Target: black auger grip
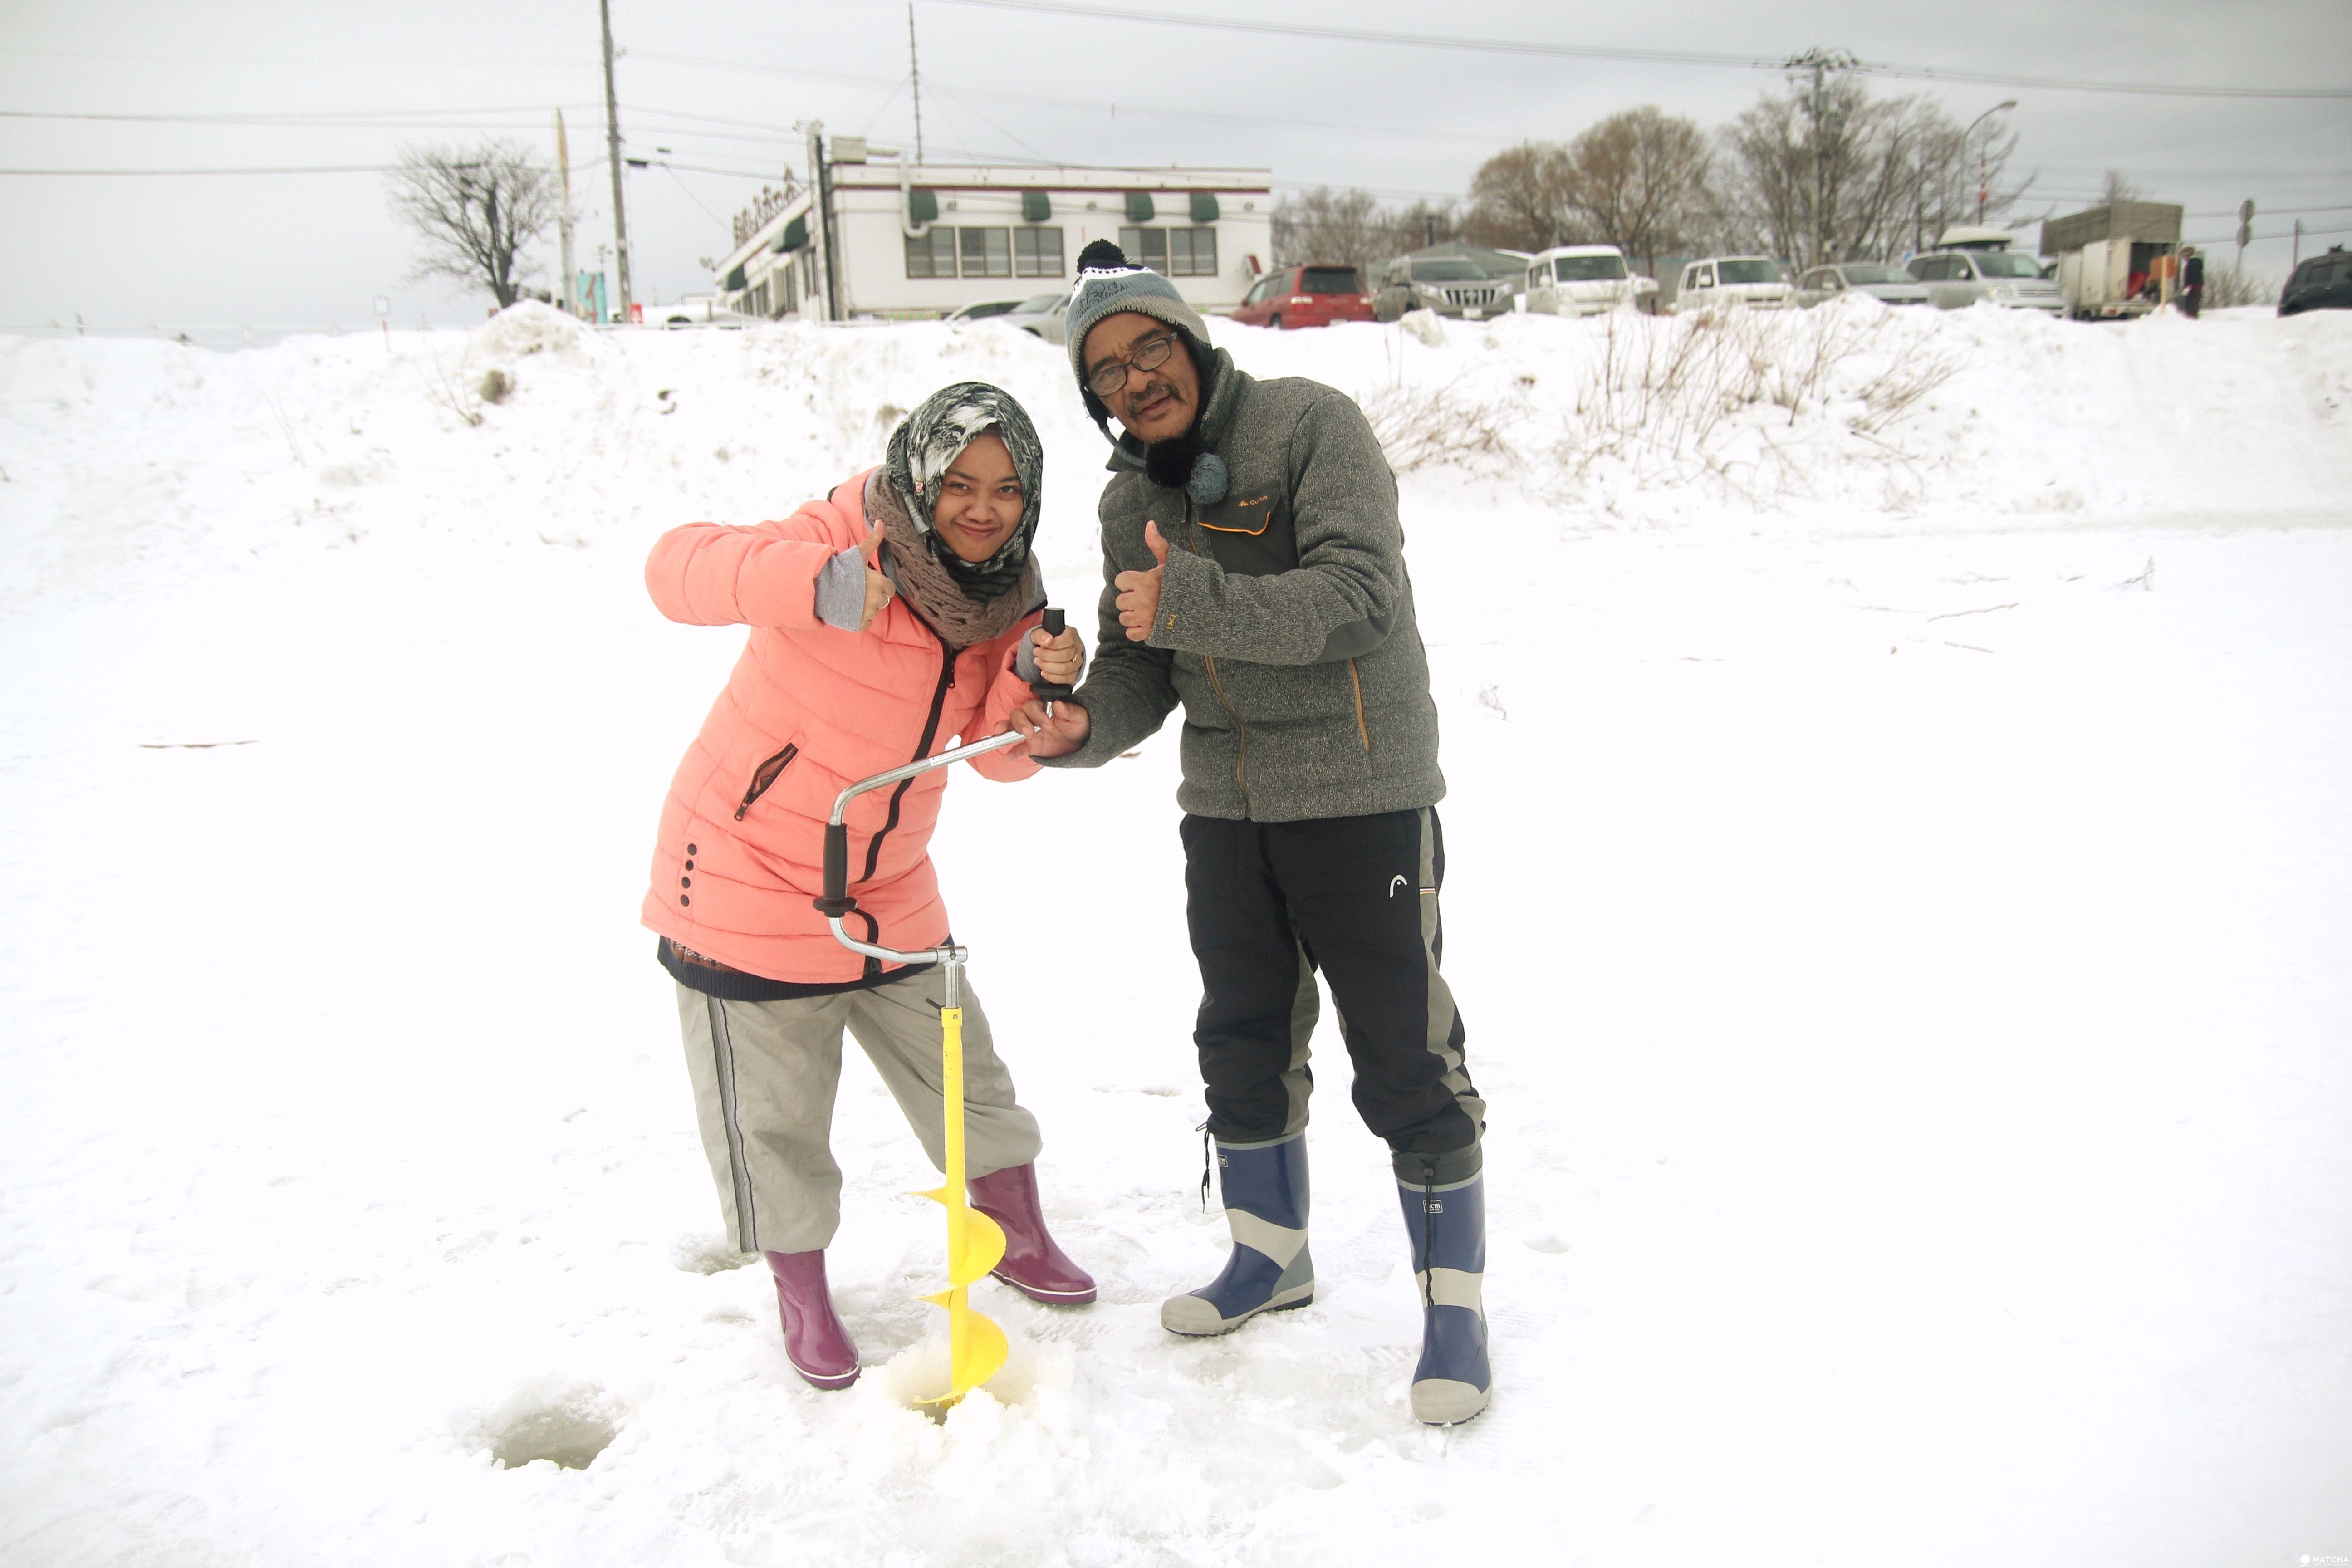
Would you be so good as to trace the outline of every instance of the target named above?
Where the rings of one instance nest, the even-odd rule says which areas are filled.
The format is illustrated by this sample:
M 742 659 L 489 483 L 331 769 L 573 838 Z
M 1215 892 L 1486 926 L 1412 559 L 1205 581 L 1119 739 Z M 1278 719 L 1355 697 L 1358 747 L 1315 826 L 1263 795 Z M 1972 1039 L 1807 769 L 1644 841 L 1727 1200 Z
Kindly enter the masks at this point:
M 1032 680 L 1031 687 L 1034 697 L 1048 702 L 1059 701 L 1072 696 L 1073 687 Z M 1043 613 L 1043 628 L 1049 637 L 1058 637 L 1066 628 L 1065 612 L 1057 606 L 1047 606 Z
M 829 824 L 825 830 L 824 852 L 824 896 L 813 900 L 814 909 L 830 919 L 845 915 L 856 909 L 856 900 L 847 894 L 848 835 L 846 824 Z

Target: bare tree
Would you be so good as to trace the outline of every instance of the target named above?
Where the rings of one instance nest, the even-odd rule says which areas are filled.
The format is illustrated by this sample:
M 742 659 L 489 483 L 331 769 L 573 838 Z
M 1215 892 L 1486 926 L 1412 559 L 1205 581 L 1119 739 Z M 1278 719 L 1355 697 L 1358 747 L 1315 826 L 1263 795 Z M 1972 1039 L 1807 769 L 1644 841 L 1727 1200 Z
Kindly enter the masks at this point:
M 1571 209 L 1569 197 L 1573 179 L 1569 150 L 1558 143 L 1530 141 L 1489 157 L 1477 171 L 1471 184 L 1467 236 L 1481 244 L 1532 252 L 1583 237 L 1580 216 Z
M 1679 245 L 1703 205 L 1711 163 L 1706 139 L 1696 122 L 1645 106 L 1609 117 L 1580 133 L 1568 146 L 1565 201 L 1601 241 L 1617 244 L 1653 268 L 1659 254 Z
M 1314 263 L 1347 263 L 1367 268 L 1386 253 L 1386 226 L 1378 199 L 1370 191 L 1321 186 L 1277 200 L 1272 220 L 1272 247 L 1276 267 Z
M 502 309 L 520 298 L 521 279 L 536 269 L 520 255 L 557 216 L 558 191 L 552 173 L 526 148 L 508 141 L 489 141 L 468 147 L 405 147 L 391 180 L 390 208 L 417 229 L 421 242 L 413 277 L 440 276 L 488 288 Z
M 1462 221 L 1453 202 L 1433 203 L 1423 197 L 1391 213 L 1390 226 L 1396 252 L 1416 250 L 1461 237 Z
M 1272 221 L 1272 246 L 1276 266 L 1318 263 L 1351 264 L 1370 274 L 1378 264 L 1400 253 L 1454 237 L 1459 226 L 1452 205 L 1419 201 L 1402 209 L 1385 208 L 1370 192 L 1358 188 L 1336 190 L 1325 185 L 1277 200 Z
M 1824 111 L 1816 118 L 1801 90 L 1769 91 L 1719 133 L 1722 153 L 1714 212 L 1717 244 L 1763 248 L 1781 258 L 1806 261 L 1889 258 L 1923 247 L 1950 224 L 1974 219 L 1980 197 L 1988 219 L 2008 211 L 2032 181 L 2011 183 L 2006 171 L 2017 146 L 2015 134 L 1970 137 L 1934 100 L 1920 96 L 1874 100 L 1859 79 L 1843 76 L 1828 85 Z
M 2099 203 L 2105 206 L 2144 200 L 2147 193 L 2143 187 L 2127 178 L 2122 171 L 2111 168 L 2105 171 Z

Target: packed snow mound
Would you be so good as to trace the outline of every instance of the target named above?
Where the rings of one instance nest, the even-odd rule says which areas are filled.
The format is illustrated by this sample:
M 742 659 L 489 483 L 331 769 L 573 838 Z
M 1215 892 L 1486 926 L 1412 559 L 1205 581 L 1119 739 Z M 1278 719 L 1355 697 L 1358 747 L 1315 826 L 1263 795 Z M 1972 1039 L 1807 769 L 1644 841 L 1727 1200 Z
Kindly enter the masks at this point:
M 1460 509 L 1538 500 L 1570 529 L 1678 524 L 1844 531 L 2034 526 L 2070 520 L 2340 511 L 2352 503 L 2352 315 L 2242 312 L 2095 326 L 1997 310 L 1896 310 L 1857 300 L 1806 312 L 1503 318 L 1433 333 L 1373 323 L 1285 332 L 1216 322 L 1214 337 L 1251 374 L 1318 379 L 1360 401 L 1404 481 L 1408 526 L 1432 527 Z M 1063 351 L 996 322 L 597 333 L 543 306 L 523 303 L 473 331 L 312 337 L 226 354 L 163 342 L 0 339 L 0 447 L 7 559 L 0 595 L 66 576 L 87 583 L 157 549 L 257 553 L 429 534 L 506 544 L 639 548 L 678 521 L 774 518 L 878 461 L 889 430 L 929 393 L 956 379 L 992 381 L 1026 405 L 1046 444 L 1040 550 L 1049 571 L 1088 568 L 1107 445 L 1082 408 Z
M 577 349 L 585 330 L 577 320 L 566 312 L 540 302 L 525 300 L 503 310 L 473 334 L 478 346 L 491 356 L 521 357 L 543 352 L 566 352 Z

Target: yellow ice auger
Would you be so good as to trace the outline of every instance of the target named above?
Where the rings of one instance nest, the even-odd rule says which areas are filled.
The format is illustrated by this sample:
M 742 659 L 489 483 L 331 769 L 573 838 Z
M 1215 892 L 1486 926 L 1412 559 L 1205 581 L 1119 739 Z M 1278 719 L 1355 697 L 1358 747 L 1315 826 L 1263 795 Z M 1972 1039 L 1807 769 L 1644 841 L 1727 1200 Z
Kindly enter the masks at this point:
M 856 900 L 847 893 L 848 847 L 845 811 L 854 797 L 1022 741 L 1023 735 L 1010 731 L 854 783 L 838 794 L 827 822 L 824 855 L 824 896 L 814 901 L 839 942 L 855 952 L 902 964 L 938 963 L 942 976 L 942 1073 L 945 1107 L 943 1185 L 918 1194 L 942 1204 L 947 1216 L 948 1289 L 922 1298 L 947 1310 L 950 1334 L 950 1384 L 947 1393 L 921 1402 L 944 1411 L 994 1375 L 1004 1363 L 1010 1347 L 999 1325 L 969 1306 L 968 1287 L 989 1275 L 1003 1257 L 1006 1237 L 995 1221 L 969 1205 L 966 1179 L 964 1076 L 961 981 L 969 950 L 950 942 L 932 949 L 905 952 L 856 940 L 844 929 L 844 917 L 856 910 Z M 1069 688 L 1033 682 L 1032 690 L 1049 704 L 1069 695 Z M 1063 629 L 1063 612 L 1048 607 L 1044 617 L 1045 630 L 1057 637 Z

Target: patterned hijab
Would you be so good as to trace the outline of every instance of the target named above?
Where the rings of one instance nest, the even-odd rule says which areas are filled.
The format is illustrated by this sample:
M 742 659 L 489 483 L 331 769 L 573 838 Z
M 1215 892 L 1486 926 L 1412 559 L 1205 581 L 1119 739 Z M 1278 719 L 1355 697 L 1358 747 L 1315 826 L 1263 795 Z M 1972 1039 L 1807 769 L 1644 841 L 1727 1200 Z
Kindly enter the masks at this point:
M 1040 514 L 1043 446 L 1026 412 L 1007 392 L 984 383 L 955 383 L 930 395 L 894 430 L 889 439 L 883 472 L 932 557 L 970 599 L 983 603 L 1001 597 L 1022 582 Z M 1011 454 L 1024 498 L 1021 522 L 999 551 L 984 563 L 967 563 L 941 540 L 931 524 L 942 479 L 956 458 L 980 435 L 993 430 Z

